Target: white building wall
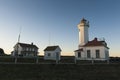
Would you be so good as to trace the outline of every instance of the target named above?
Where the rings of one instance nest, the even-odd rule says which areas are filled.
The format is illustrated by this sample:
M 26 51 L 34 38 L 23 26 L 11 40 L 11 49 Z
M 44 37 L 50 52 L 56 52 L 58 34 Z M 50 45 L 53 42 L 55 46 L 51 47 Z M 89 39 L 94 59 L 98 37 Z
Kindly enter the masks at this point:
M 19 46 L 18 50 L 18 54 L 21 54 L 22 48 L 19 44 L 18 48 Z
M 58 56 L 60 57 L 58 57 L 60 61 L 61 57 L 61 52 L 60 48 L 58 48 L 55 50 L 55 54 L 56 53 L 60 54 Z M 53 55 L 56 56 L 56 55 L 57 54 Z
M 56 54 L 52 51 L 45 51 L 44 55 L 44 59 L 50 59 L 54 60 L 55 58 L 54 54 Z M 47 55 L 50 54 L 50 56 Z
M 109 49 L 107 48 L 105 48 L 105 56 L 108 60 L 109 58 Z
M 107 60 L 109 56 L 109 53 L 107 57 L 106 58 L 106 53 L 105 52 L 109 50 L 105 47 L 103 46 L 96 46 L 94 47 L 84 47 L 82 52 L 81 53 L 81 57 L 78 57 L 78 52 L 75 52 L 75 56 L 77 60 L 93 60 L 91 59 L 98 60 Z M 96 58 L 96 50 L 100 50 L 100 58 Z M 91 58 L 87 58 L 87 50 L 90 50 L 91 54 Z
M 105 51 L 104 53 L 105 50 L 103 46 L 99 47 L 88 47 L 84 48 L 87 49 L 85 51 L 86 57 L 87 59 L 87 50 L 90 50 L 91 52 L 91 59 L 100 60 L 104 60 L 105 58 Z M 100 52 L 100 58 L 96 58 L 96 50 L 99 50 Z
M 22 48 L 20 45 L 15 45 L 13 54 L 11 55 L 14 56 L 15 56 L 15 51 L 18 51 L 18 54 L 21 54 Z
M 78 60 L 85 60 L 86 58 L 84 52 L 82 50 L 81 55 L 81 57 L 78 57 L 78 52 L 75 52 L 75 58 Z
M 60 53 L 59 54 L 58 56 L 59 56 L 58 60 L 62 59 L 61 58 L 61 51 L 58 47 L 55 51 L 45 51 L 44 55 L 44 59 L 47 60 L 56 60 L 56 53 Z M 51 54 L 52 55 L 48 56 L 49 52 Z

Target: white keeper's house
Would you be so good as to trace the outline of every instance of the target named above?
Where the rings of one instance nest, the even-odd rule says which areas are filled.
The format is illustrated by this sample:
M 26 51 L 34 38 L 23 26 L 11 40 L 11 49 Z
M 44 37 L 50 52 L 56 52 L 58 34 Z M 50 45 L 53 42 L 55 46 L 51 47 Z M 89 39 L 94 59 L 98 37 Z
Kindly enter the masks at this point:
M 58 46 L 47 46 L 44 50 L 44 59 L 47 60 L 60 60 L 61 58 L 61 48 Z
M 102 40 L 97 39 L 99 38 L 94 38 L 93 40 L 89 41 L 89 31 L 88 33 L 89 29 L 88 31 L 89 27 L 89 21 L 88 21 L 83 18 L 79 24 L 78 23 L 79 37 L 79 46 L 77 50 L 75 50 L 75 59 L 78 60 L 94 60 L 92 59 L 97 60 L 108 60 L 109 58 L 109 49 L 107 45 L 107 44 L 104 39 Z
M 11 55 L 14 56 L 25 56 L 23 57 L 27 56 L 25 57 L 31 57 L 29 56 L 33 57 L 38 55 L 38 50 L 39 48 L 35 45 L 33 43 L 29 44 L 25 43 L 17 43 L 14 47 L 14 51 L 12 51 Z

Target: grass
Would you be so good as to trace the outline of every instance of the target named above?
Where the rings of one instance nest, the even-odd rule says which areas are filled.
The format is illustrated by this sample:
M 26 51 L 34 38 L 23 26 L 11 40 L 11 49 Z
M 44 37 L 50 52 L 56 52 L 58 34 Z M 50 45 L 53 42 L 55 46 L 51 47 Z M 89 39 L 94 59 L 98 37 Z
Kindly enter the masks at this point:
M 77 61 L 77 64 L 55 64 L 55 61 L 48 60 L 44 60 L 43 57 L 39 57 L 39 63 L 52 63 L 50 64 L 25 64 L 28 63 L 34 63 L 36 62 L 36 58 L 18 58 L 18 63 L 25 63 L 23 64 L 14 64 L 15 58 L 13 57 L 0 57 L 0 63 L 1 61 L 0 68 L 0 80 L 120 80 L 120 75 L 119 77 L 120 71 L 120 65 L 118 61 L 117 63 L 105 64 L 106 63 L 101 64 L 101 62 L 97 64 L 91 64 L 91 62 L 86 63 L 86 61 Z M 69 57 L 71 58 L 66 57 L 62 57 L 62 60 L 60 60 L 60 63 L 74 63 L 74 57 Z M 12 64 L 2 64 L 2 62 L 9 62 Z
M 119 77 L 120 71 L 120 64 L 103 64 L 89 65 L 91 64 L 87 65 L 83 65 L 67 64 L 57 64 L 59 65 L 53 64 L 0 64 L 0 80 L 120 80 L 120 75 Z

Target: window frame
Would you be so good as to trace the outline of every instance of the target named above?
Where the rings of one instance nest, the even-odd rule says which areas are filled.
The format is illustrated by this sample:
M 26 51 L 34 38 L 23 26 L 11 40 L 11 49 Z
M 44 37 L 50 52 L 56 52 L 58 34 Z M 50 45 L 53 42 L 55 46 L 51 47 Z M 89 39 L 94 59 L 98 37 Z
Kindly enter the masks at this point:
M 100 58 L 100 50 L 96 50 L 95 52 L 96 54 L 96 58 Z
M 87 58 L 91 58 L 91 50 L 87 50 Z
M 51 55 L 51 53 L 47 53 L 47 56 L 50 57 Z
M 81 52 L 76 53 L 78 54 L 78 58 L 81 58 Z

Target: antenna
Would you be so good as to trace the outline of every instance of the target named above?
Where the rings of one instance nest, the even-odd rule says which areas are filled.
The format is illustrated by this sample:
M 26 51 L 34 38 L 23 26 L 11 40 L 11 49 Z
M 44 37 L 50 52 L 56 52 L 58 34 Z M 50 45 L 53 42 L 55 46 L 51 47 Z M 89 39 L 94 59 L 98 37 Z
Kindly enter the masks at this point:
M 15 63 L 17 63 L 17 56 L 19 56 L 19 49 L 18 51 L 19 47 L 18 45 L 20 41 L 21 28 L 20 26 L 20 29 L 18 39 L 17 47 L 17 51 L 15 53 Z
M 105 38 L 103 36 L 103 41 L 105 41 Z
M 49 45 L 50 47 L 51 39 L 51 34 L 49 32 Z
M 18 39 L 18 44 L 20 42 L 20 38 L 22 27 L 20 27 L 20 29 Z

